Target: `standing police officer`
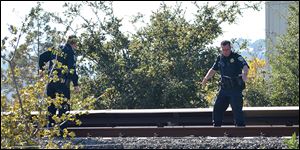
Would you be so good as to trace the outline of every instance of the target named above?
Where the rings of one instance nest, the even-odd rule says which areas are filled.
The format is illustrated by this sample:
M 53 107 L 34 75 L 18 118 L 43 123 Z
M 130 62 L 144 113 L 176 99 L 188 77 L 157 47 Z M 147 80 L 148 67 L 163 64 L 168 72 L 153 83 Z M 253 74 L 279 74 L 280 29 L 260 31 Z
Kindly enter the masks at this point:
M 60 47 L 60 51 L 47 51 L 41 54 L 39 58 L 39 68 L 40 70 L 44 70 L 45 62 L 46 64 L 49 60 L 50 61 L 49 68 L 49 73 L 50 77 L 52 75 L 54 71 L 57 71 L 57 75 L 59 79 L 59 81 L 54 81 L 52 80 L 47 86 L 47 96 L 50 96 L 53 100 L 56 96 L 56 93 L 65 95 L 64 96 L 64 98 L 70 99 L 70 82 L 72 81 L 76 92 L 79 92 L 78 81 L 78 76 L 76 72 L 76 59 L 74 50 L 77 48 L 77 37 L 74 35 L 70 36 L 69 35 L 67 42 L 64 46 Z M 65 113 L 70 110 L 70 105 L 65 101 L 61 104 L 61 108 L 56 108 L 54 104 L 52 102 L 51 104 L 48 108 L 49 115 L 48 116 L 49 124 L 48 122 L 48 127 L 52 127 L 55 122 L 52 118 L 56 113 L 57 109 L 58 109 L 58 116 L 60 117 Z M 63 69 L 62 68 L 58 68 L 59 64 L 55 64 L 55 59 L 63 65 L 67 66 L 68 70 L 67 72 L 63 71 Z M 67 123 L 63 123 L 60 127 L 61 131 L 60 132 L 62 137 L 63 129 L 67 127 Z
M 238 126 L 245 126 L 243 112 L 242 113 L 243 102 L 242 95 L 242 91 L 245 87 L 245 83 L 247 80 L 247 76 L 249 67 L 247 63 L 244 58 L 240 55 L 231 51 L 231 42 L 226 40 L 221 42 L 222 54 L 218 56 L 215 62 L 200 84 L 205 85 L 210 78 L 217 72 L 215 71 L 220 71 L 221 77 L 221 87 L 215 101 L 212 118 L 213 120 L 213 124 L 216 128 L 222 125 L 223 115 L 230 103 L 234 115 L 235 125 Z

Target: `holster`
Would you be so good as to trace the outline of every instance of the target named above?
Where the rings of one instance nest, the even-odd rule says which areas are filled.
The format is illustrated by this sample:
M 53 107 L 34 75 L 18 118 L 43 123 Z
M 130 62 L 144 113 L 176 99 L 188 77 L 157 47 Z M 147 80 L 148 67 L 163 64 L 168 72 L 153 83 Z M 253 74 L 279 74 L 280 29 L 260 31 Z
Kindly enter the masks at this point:
M 239 77 L 234 77 L 222 76 L 221 81 L 221 87 L 224 89 L 229 89 L 238 88 L 243 90 L 244 88 L 245 90 L 245 83 L 242 79 L 242 77 L 238 76 Z

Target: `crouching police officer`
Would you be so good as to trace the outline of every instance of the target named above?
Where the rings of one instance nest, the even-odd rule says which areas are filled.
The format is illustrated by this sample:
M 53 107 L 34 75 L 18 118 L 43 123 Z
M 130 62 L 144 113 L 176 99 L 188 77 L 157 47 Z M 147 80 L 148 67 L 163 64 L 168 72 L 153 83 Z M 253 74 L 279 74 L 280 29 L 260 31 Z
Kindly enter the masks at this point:
M 243 104 L 243 99 L 242 92 L 245 87 L 245 83 L 247 80 L 247 76 L 249 67 L 247 63 L 243 57 L 238 54 L 231 51 L 231 42 L 226 40 L 221 42 L 222 54 L 218 56 L 215 62 L 200 84 L 205 85 L 210 78 L 217 72 L 215 71 L 220 71 L 221 77 L 221 86 L 218 94 L 216 98 L 213 110 L 213 115 L 212 117 L 214 126 L 217 127 L 222 125 L 223 115 L 230 103 L 234 115 L 235 125 L 238 126 L 245 126 L 244 118 L 242 110 Z
M 47 86 L 47 96 L 51 97 L 53 100 L 56 96 L 56 93 L 65 95 L 64 96 L 64 98 L 70 99 L 70 82 L 72 81 L 76 92 L 79 92 L 78 81 L 78 76 L 76 72 L 76 59 L 74 50 L 77 48 L 77 37 L 74 35 L 68 37 L 67 43 L 63 46 L 59 47 L 61 48 L 55 52 L 55 50 L 51 51 L 46 51 L 40 55 L 39 60 L 39 68 L 40 70 L 44 70 L 45 62 L 46 64 L 49 60 L 50 61 L 49 68 L 49 75 L 53 74 L 54 71 L 57 71 L 57 75 L 59 79 L 59 81 L 54 81 L 52 80 Z M 57 109 L 58 109 L 58 116 L 60 117 L 65 113 L 70 110 L 70 105 L 66 102 L 68 101 L 64 101 L 61 105 L 61 108 L 56 108 L 54 104 L 52 102 L 51 104 L 48 108 L 49 115 L 48 116 L 48 127 L 52 127 L 55 122 L 52 118 L 56 113 Z M 59 64 L 55 64 L 55 60 L 68 67 L 68 71 L 64 72 L 62 68 L 58 68 Z M 61 132 L 60 130 L 61 135 L 62 137 L 63 129 L 67 127 L 67 123 L 63 123 L 60 127 Z

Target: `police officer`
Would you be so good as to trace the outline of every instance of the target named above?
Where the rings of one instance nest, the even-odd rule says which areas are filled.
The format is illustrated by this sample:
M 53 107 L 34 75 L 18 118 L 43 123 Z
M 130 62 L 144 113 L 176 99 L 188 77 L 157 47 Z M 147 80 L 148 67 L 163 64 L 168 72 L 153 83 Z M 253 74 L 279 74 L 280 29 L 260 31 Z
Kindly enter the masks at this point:
M 242 92 L 245 87 L 245 83 L 247 80 L 247 76 L 249 67 L 247 63 L 244 58 L 240 55 L 231 51 L 231 42 L 226 40 L 221 42 L 222 54 L 218 56 L 215 62 L 200 84 L 205 85 L 210 78 L 217 72 L 215 71 L 220 71 L 221 77 L 221 84 L 220 89 L 216 98 L 213 110 L 213 114 L 212 118 L 214 127 L 218 127 L 222 125 L 223 115 L 230 103 L 234 116 L 235 126 L 245 126 L 244 118 L 242 110 L 243 105 Z
M 52 80 L 47 86 L 47 96 L 51 97 L 53 100 L 56 96 L 56 93 L 65 95 L 64 96 L 64 98 L 70 99 L 70 82 L 72 81 L 76 92 L 79 92 L 78 80 L 78 76 L 76 72 L 76 59 L 74 50 L 77 48 L 77 37 L 74 35 L 72 35 L 68 37 L 67 43 L 63 46 L 60 47 L 59 50 L 46 51 L 40 55 L 39 60 L 39 68 L 40 70 L 44 70 L 45 63 L 46 63 L 50 61 L 49 68 L 49 75 L 53 74 L 54 71 L 57 71 L 57 76 L 59 77 L 59 81 L 54 81 Z M 52 127 L 55 122 L 52 118 L 52 116 L 56 114 L 57 109 L 58 109 L 58 116 L 60 117 L 65 113 L 70 110 L 70 105 L 65 101 L 61 104 L 61 108 L 56 108 L 54 104 L 52 102 L 51 104 L 48 108 L 49 115 L 48 116 L 48 127 Z M 64 65 L 68 67 L 68 71 L 64 72 L 62 68 L 58 68 L 59 64 L 55 64 L 55 60 L 56 60 Z M 62 137 L 63 130 L 67 125 L 68 124 L 64 123 L 60 126 L 61 131 L 60 132 Z

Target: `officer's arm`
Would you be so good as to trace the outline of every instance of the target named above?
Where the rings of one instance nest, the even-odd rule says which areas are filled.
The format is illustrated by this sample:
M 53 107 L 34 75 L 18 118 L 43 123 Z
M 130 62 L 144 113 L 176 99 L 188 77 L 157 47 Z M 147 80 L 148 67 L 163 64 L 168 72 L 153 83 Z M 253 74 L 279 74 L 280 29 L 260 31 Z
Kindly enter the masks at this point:
M 216 72 L 215 70 L 211 69 L 210 69 L 204 78 L 205 79 L 207 80 L 213 77 Z
M 45 64 L 46 63 L 51 60 L 52 60 L 52 55 L 51 51 L 46 51 L 40 55 L 39 60 L 39 69 L 43 71 L 44 70 L 43 66 L 44 68 Z
M 208 79 L 209 79 L 214 76 L 214 74 L 217 72 L 211 68 L 207 73 L 203 80 L 202 80 L 201 84 L 204 85 L 207 83 Z
M 243 70 L 243 72 L 242 77 L 244 82 L 246 82 L 248 80 L 247 77 L 249 68 L 248 65 L 244 65 Z
M 248 63 L 246 61 L 242 56 L 238 55 L 239 64 L 241 67 L 243 71 L 242 76 L 242 77 L 245 83 L 247 80 L 247 78 L 249 67 Z
M 243 75 L 245 75 L 247 77 L 249 69 L 250 68 L 246 65 L 244 65 L 243 70 Z
M 218 56 L 215 62 L 212 67 L 207 73 L 205 77 L 203 79 L 201 83 L 203 85 L 205 85 L 209 78 L 210 80 L 211 76 L 212 78 L 218 69 L 219 71 L 219 65 L 218 65 L 220 60 L 220 56 Z

